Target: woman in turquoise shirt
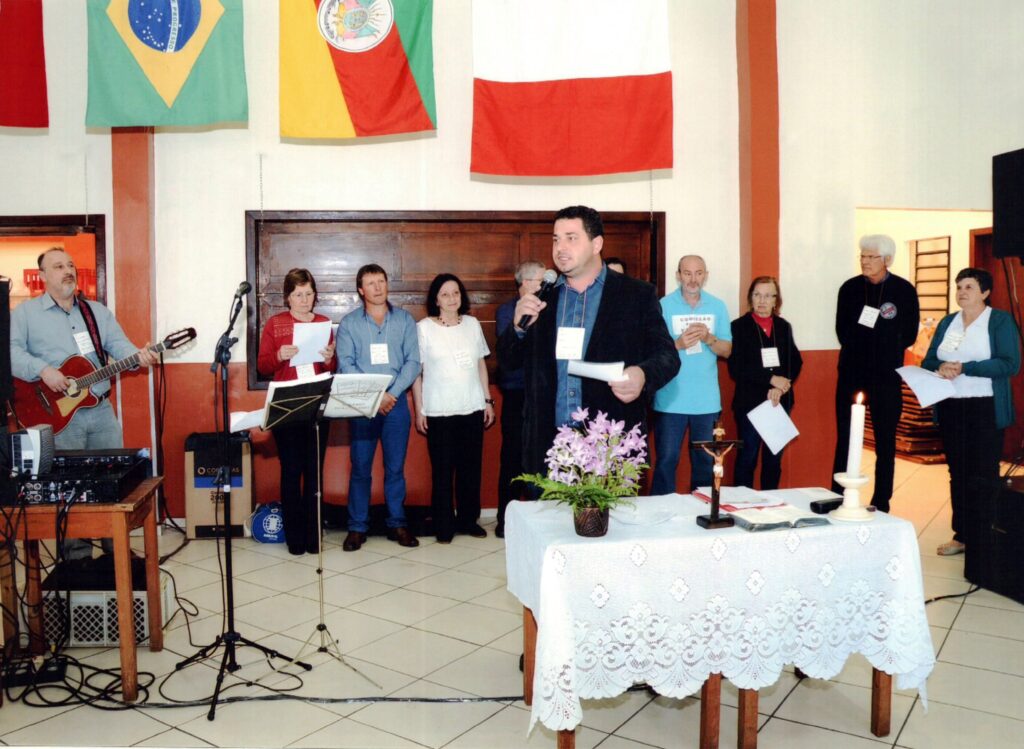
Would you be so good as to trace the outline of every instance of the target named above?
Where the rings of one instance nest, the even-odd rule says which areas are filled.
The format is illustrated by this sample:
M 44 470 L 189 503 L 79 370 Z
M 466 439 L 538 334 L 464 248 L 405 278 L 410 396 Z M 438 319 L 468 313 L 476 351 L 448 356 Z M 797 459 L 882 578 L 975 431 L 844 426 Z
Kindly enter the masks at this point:
M 1010 380 L 1020 369 L 1019 333 L 1011 314 L 990 307 L 992 275 L 983 269 L 965 268 L 956 277 L 956 295 L 961 311 L 947 316 L 940 321 L 922 366 L 951 381 L 956 389 L 953 396 L 936 404 L 934 411 L 942 438 L 950 477 L 953 539 L 939 546 L 936 553 L 947 556 L 963 553 L 965 546 L 966 518 L 969 505 L 977 505 L 979 492 L 989 491 L 998 477 L 1005 428 L 1015 420 Z

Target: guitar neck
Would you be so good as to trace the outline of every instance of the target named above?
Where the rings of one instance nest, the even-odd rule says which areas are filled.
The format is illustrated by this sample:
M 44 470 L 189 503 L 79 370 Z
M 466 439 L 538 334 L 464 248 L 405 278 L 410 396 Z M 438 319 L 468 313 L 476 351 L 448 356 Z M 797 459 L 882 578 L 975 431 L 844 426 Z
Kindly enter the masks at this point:
M 137 367 L 139 363 L 139 354 L 135 353 L 130 356 L 107 365 L 83 377 L 77 379 L 77 383 L 80 388 L 87 388 L 94 384 L 107 380 L 124 371 Z M 167 348 L 161 343 L 149 347 L 148 350 L 156 354 L 163 352 Z

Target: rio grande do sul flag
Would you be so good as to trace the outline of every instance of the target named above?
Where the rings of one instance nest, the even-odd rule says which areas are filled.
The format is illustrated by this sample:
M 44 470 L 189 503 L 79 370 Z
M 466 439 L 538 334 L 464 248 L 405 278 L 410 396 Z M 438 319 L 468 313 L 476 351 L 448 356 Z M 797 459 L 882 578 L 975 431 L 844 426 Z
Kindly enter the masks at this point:
M 48 127 L 48 109 L 42 21 L 42 0 L 0 0 L 0 126 L 38 128 Z
M 347 138 L 416 132 L 436 129 L 433 69 L 432 32 L 432 0 L 280 0 L 280 135 L 288 138 Z
M 244 63 L 242 0 L 88 0 L 88 102 L 86 125 L 102 127 L 133 126 L 198 126 L 224 122 L 246 122 L 248 110 Z
M 488 174 L 534 176 L 581 176 L 668 168 L 672 167 L 672 82 L 669 48 L 667 0 L 557 0 L 474 0 L 472 21 L 474 82 L 471 172 Z

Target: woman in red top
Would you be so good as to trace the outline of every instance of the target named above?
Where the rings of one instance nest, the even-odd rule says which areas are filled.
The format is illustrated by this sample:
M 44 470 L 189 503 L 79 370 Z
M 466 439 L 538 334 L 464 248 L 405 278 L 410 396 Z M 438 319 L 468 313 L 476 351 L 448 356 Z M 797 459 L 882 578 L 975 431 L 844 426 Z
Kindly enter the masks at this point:
M 281 468 L 281 496 L 285 535 L 289 551 L 293 554 L 317 553 L 320 537 L 316 499 L 318 469 L 322 471 L 327 439 L 328 424 L 322 423 L 318 426 L 320 450 L 317 455 L 317 435 L 306 425 L 276 427 L 271 430 L 277 447 Z M 301 377 L 336 370 L 335 344 L 332 332 L 327 347 L 320 352 L 324 360 L 308 366 L 309 371 L 291 366 L 289 360 L 299 352 L 293 344 L 293 332 L 295 324 L 330 321 L 328 317 L 312 312 L 317 300 L 316 282 L 307 269 L 293 268 L 284 276 L 283 293 L 287 310 L 270 317 L 265 326 L 261 337 L 257 366 L 260 373 L 277 381 L 295 380 Z

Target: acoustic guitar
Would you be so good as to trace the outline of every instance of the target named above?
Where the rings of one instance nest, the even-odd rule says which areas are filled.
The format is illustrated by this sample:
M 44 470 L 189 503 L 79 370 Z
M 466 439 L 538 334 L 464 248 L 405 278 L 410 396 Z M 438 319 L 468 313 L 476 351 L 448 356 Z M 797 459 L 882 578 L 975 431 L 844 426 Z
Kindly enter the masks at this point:
M 62 362 L 58 369 L 71 382 L 64 393 L 54 392 L 41 380 L 29 382 L 14 377 L 13 409 L 19 426 L 25 428 L 42 424 L 52 425 L 54 434 L 58 434 L 65 429 L 78 409 L 95 407 L 101 400 L 89 391 L 90 386 L 111 378 L 120 373 L 139 365 L 139 353 L 130 356 L 97 369 L 87 357 L 80 355 L 73 355 Z M 148 350 L 156 354 L 175 349 L 194 339 L 197 332 L 192 328 L 186 328 L 170 334 L 160 343 L 150 346 Z

